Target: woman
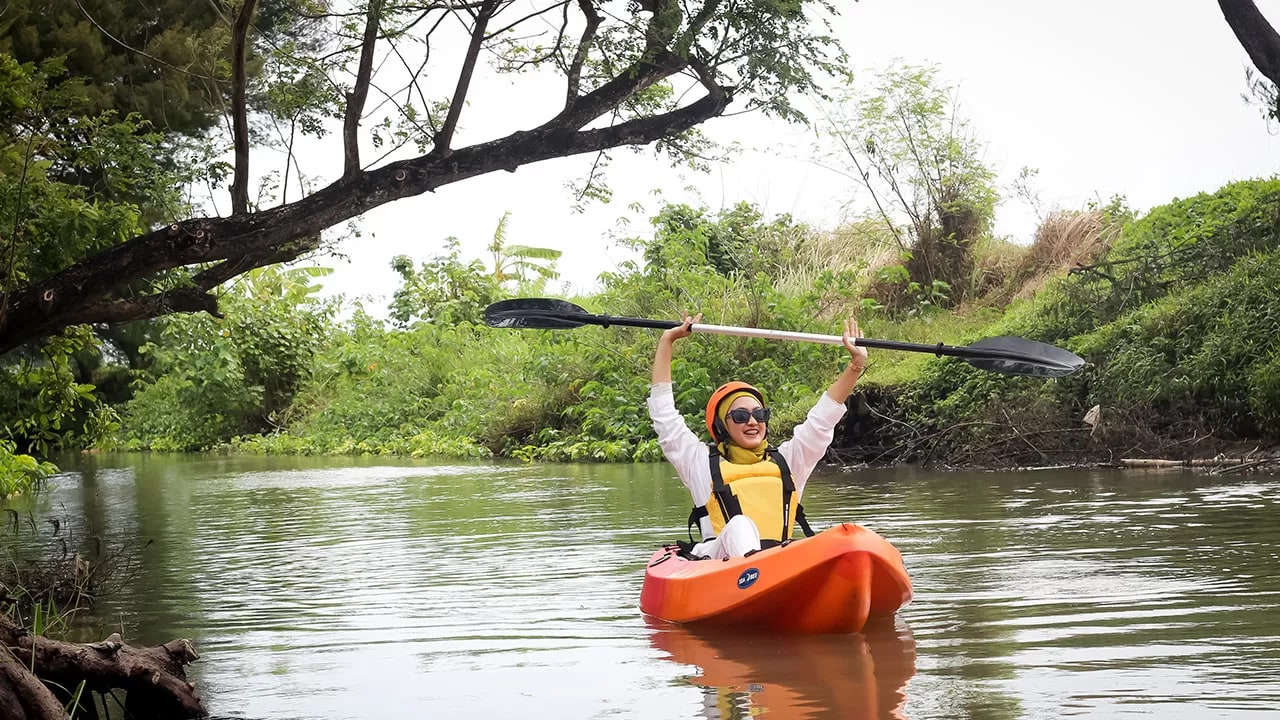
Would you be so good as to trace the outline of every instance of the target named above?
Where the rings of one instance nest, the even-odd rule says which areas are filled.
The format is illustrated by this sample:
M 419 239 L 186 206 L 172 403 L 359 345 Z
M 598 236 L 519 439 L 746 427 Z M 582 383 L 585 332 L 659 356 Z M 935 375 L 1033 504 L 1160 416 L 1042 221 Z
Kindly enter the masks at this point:
M 708 447 L 691 431 L 675 407 L 671 378 L 672 347 L 676 340 L 691 335 L 691 325 L 701 320 L 701 314 L 692 317 L 682 312 L 683 324 L 665 331 L 656 346 L 648 408 L 663 452 L 690 493 L 695 507 L 690 523 L 696 519 L 703 538 L 689 552 L 700 557 L 722 559 L 740 556 L 789 539 L 804 485 L 832 441 L 835 426 L 845 413 L 845 402 L 865 367 L 868 352 L 854 343 L 862 335 L 853 316 L 846 321 L 843 342 L 851 361 L 794 432 L 793 438 L 773 448 L 766 439 L 769 414 L 762 391 L 742 382 L 725 383 L 712 394 L 706 409 L 706 425 L 715 443 Z

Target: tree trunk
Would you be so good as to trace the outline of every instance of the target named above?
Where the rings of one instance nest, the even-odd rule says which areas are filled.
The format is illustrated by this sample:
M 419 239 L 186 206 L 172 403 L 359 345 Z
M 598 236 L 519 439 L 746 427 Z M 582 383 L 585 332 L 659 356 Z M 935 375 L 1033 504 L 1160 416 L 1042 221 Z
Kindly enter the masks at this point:
M 124 643 L 117 633 L 98 643 L 81 644 L 58 641 L 35 635 L 11 622 L 8 618 L 0 617 L 0 716 L 6 720 L 66 720 L 68 713 L 46 683 L 73 694 L 83 685 L 85 698 L 89 691 L 123 690 L 126 695 L 126 709 L 130 717 L 139 720 L 172 720 L 206 717 L 206 713 L 193 684 L 187 681 L 184 667 L 199 657 L 189 640 L 176 640 L 154 647 L 136 648 Z

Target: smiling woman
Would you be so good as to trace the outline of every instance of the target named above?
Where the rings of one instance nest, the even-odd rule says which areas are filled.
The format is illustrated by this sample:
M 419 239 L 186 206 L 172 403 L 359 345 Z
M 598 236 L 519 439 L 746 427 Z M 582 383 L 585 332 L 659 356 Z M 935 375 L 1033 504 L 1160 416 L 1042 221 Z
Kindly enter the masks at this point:
M 675 407 L 671 378 L 672 351 L 675 340 L 688 337 L 702 317 L 685 314 L 680 325 L 667 329 L 658 342 L 653 364 L 649 410 L 663 453 L 673 465 L 695 504 L 689 525 L 697 524 L 702 539 L 688 550 L 695 557 L 728 559 L 788 541 L 797 520 L 809 535 L 800 507 L 800 498 L 809 475 L 824 456 L 833 437 L 835 425 L 844 415 L 846 401 L 867 363 L 867 350 L 855 343 L 862 335 L 854 318 L 847 319 L 842 341 L 851 361 L 794 432 L 794 438 L 771 448 L 767 437 L 769 413 L 763 392 L 748 383 L 737 381 L 726 383 L 711 393 L 706 408 L 706 427 L 713 443 L 707 447 L 689 429 Z

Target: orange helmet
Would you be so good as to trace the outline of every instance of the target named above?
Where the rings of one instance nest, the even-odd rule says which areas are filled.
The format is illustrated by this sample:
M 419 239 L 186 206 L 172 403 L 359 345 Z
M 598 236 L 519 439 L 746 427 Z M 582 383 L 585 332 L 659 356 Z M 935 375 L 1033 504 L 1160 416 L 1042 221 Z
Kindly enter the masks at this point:
M 717 415 L 718 406 L 730 394 L 741 391 L 748 392 L 757 397 L 761 404 L 765 405 L 765 398 L 762 392 L 750 384 L 739 381 L 732 381 L 722 385 L 711 394 L 706 407 L 706 425 L 712 439 L 718 442 L 722 440 L 726 430 Z

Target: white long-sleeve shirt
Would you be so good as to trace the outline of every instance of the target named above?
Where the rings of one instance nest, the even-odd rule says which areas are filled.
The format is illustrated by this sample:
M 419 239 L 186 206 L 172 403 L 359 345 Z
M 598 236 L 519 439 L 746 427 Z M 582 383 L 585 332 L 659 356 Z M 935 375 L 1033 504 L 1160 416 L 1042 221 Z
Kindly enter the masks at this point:
M 704 506 L 709 502 L 712 486 L 708 447 L 688 426 L 675 407 L 672 383 L 653 383 L 648 401 L 648 409 L 663 452 L 690 493 L 694 506 Z M 792 438 L 776 446 L 790 469 L 796 489 L 793 502 L 799 503 L 807 479 L 825 455 L 834 435 L 834 428 L 847 410 L 844 405 L 833 400 L 824 392 L 803 423 L 795 427 Z M 703 517 L 701 530 L 704 538 L 712 535 L 709 519 Z

